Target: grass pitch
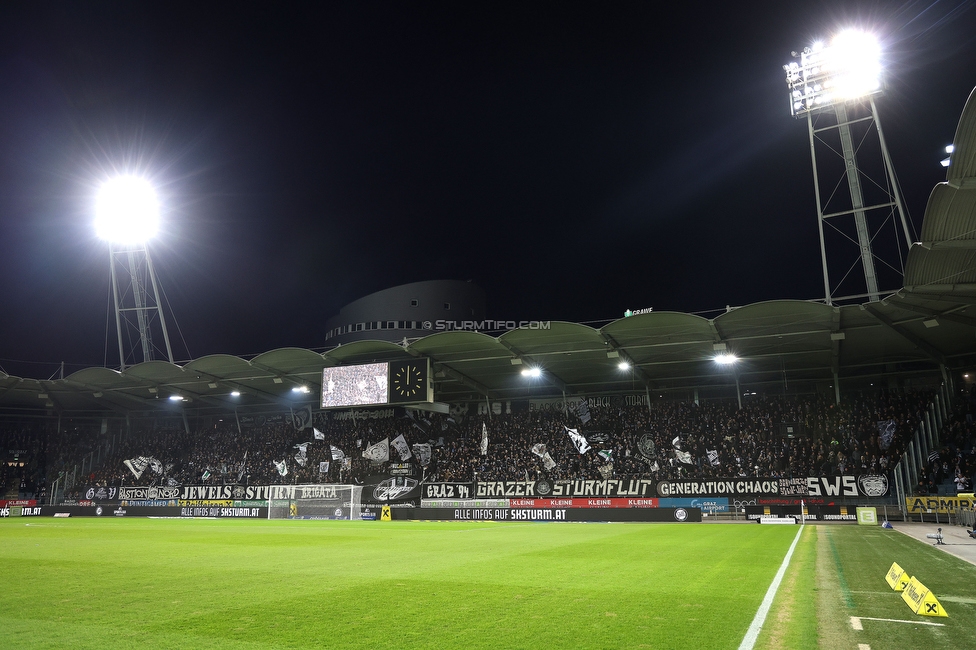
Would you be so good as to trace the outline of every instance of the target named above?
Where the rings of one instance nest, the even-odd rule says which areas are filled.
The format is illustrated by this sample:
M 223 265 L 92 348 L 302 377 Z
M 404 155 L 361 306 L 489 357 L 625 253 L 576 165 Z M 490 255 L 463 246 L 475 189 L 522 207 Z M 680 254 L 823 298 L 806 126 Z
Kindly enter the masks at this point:
M 15 519 L 0 520 L 0 646 L 7 648 L 124 648 L 146 644 L 153 648 L 615 648 L 737 648 L 798 529 L 792 526 L 660 524 L 464 523 L 99 519 Z M 849 617 L 894 613 L 905 619 L 914 617 L 898 596 L 885 592 L 884 573 L 894 558 L 906 567 L 914 561 L 880 545 L 891 542 L 960 574 L 972 586 L 976 570 L 961 562 L 894 533 L 843 526 L 807 526 L 759 641 L 766 647 L 856 647 L 866 632 L 850 632 Z M 954 627 L 919 632 L 926 646 L 965 647 L 965 616 L 971 629 L 976 605 L 943 601 Z M 874 647 L 887 647 L 880 639 L 912 641 L 900 630 L 884 633 Z M 941 596 L 939 582 L 917 569 L 914 573 Z M 847 591 L 829 581 L 842 573 Z M 963 579 L 950 588 L 962 594 Z

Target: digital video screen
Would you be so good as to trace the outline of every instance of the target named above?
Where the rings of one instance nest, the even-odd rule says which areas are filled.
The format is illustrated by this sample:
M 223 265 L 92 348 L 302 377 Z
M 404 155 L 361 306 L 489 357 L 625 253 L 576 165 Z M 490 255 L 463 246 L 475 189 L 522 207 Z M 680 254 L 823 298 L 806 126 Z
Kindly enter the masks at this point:
M 361 365 L 332 367 L 323 369 L 321 408 L 330 408 L 382 404 L 389 402 L 388 385 L 388 363 L 375 363 Z

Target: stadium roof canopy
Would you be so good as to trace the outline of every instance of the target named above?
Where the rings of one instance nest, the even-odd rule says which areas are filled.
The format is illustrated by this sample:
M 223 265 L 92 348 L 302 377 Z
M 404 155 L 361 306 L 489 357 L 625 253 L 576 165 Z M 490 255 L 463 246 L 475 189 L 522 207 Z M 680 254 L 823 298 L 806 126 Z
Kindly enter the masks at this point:
M 732 309 L 712 319 L 683 313 L 656 312 L 620 319 L 598 329 L 575 323 L 552 322 L 547 329 L 515 329 L 496 337 L 473 331 L 439 332 L 403 345 L 380 341 L 358 341 L 321 353 L 293 348 L 273 350 L 248 360 L 228 355 L 209 355 L 180 366 L 157 360 L 129 367 L 123 372 L 105 368 L 88 368 L 56 380 L 27 379 L 0 374 L 0 409 L 6 411 L 131 412 L 178 408 L 178 403 L 192 408 L 283 407 L 317 401 L 323 367 L 420 357 L 432 360 L 436 402 L 482 399 L 521 399 L 532 397 L 681 389 L 734 383 L 733 371 L 741 384 L 829 380 L 887 373 L 917 373 L 974 362 L 976 355 L 976 93 L 969 98 L 958 125 L 946 182 L 936 185 L 926 207 L 920 240 L 908 253 L 903 289 L 880 301 L 858 305 L 830 306 L 816 302 L 785 300 L 758 303 Z M 712 361 L 717 352 L 732 352 L 741 359 L 731 370 Z M 543 371 L 540 378 L 523 377 L 520 370 L 535 365 Z M 632 370 L 620 371 L 620 360 L 630 361 Z M 190 401 L 177 402 L 166 399 L 176 394 Z M 307 385 L 308 394 L 290 390 Z

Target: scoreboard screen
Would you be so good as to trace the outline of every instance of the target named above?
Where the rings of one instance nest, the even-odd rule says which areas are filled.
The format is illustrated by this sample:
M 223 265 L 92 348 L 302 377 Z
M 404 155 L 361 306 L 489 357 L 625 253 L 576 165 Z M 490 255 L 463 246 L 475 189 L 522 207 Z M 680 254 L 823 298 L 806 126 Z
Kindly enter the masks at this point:
M 429 378 L 429 361 L 425 359 L 412 359 L 392 362 L 330 367 L 323 369 L 321 401 L 321 408 L 338 408 L 355 406 L 433 402 L 433 396 Z

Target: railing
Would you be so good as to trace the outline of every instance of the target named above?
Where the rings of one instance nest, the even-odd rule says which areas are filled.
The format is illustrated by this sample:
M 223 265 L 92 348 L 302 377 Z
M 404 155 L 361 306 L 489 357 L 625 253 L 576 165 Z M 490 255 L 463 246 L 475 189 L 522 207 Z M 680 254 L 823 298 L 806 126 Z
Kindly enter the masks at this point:
M 908 520 L 906 497 L 911 488 L 917 484 L 923 473 L 930 452 L 940 447 L 940 433 L 944 423 L 949 419 L 951 404 L 951 395 L 947 385 L 943 383 L 922 418 L 906 451 L 902 454 L 902 458 L 893 470 L 896 494 L 903 518 Z
M 956 521 L 958 525 L 967 526 L 971 529 L 976 529 L 976 510 L 968 509 L 959 509 L 955 511 L 956 517 Z

